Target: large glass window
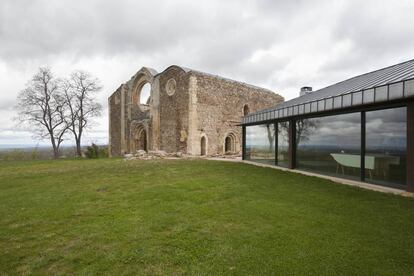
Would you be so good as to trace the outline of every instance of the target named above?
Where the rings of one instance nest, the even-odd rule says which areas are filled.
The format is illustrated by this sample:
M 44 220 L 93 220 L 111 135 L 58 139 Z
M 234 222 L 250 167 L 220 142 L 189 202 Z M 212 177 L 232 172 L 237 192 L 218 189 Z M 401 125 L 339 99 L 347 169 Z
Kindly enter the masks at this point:
M 296 168 L 323 174 L 359 180 L 361 179 L 361 139 L 365 139 L 365 153 L 364 157 L 365 169 L 364 174 L 366 182 L 382 185 L 401 187 L 407 183 L 406 176 L 407 124 L 407 107 L 401 107 L 370 111 L 365 111 L 365 137 L 362 137 L 361 128 L 361 112 L 300 119 L 296 119 L 295 124 L 296 134 L 295 138 Z M 244 157 L 248 160 L 285 167 L 289 167 L 289 122 L 279 122 L 274 124 L 265 124 L 246 127 L 246 141 Z
M 246 146 L 245 158 L 246 160 L 275 165 L 275 131 L 274 124 L 266 124 L 260 125 L 250 126 L 246 127 Z
M 322 117 L 296 120 L 296 152 L 297 168 L 312 171 L 335 176 L 357 179 L 360 179 L 361 143 L 361 117 L 360 113 L 351 113 L 349 114 L 337 115 Z
M 366 148 L 365 181 L 385 185 L 395 184 L 406 185 L 406 146 L 407 142 L 406 135 L 407 120 L 406 116 L 407 112 L 406 107 L 381 110 L 366 112 Z
M 280 166 L 284 167 L 288 167 L 289 163 L 289 157 L 288 153 L 289 143 L 289 137 L 288 133 L 289 127 L 289 122 L 281 122 L 277 124 L 278 135 L 277 138 L 277 165 Z

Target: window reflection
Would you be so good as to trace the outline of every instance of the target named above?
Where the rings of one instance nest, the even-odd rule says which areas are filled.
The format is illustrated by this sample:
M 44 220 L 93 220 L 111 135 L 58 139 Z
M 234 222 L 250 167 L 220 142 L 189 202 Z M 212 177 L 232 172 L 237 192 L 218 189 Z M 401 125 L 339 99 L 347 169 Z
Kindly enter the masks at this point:
M 361 132 L 360 113 L 353 113 L 349 114 L 321 117 L 317 118 L 303 119 L 296 121 L 297 168 L 336 176 L 359 179 L 360 174 L 360 158 Z
M 289 163 L 288 156 L 289 141 L 288 132 L 289 126 L 289 122 L 282 122 L 277 124 L 278 128 L 277 154 L 277 165 L 280 166 L 284 167 L 288 167 Z
M 296 119 L 296 168 L 328 175 L 360 180 L 361 172 L 361 112 L 302 119 Z M 406 157 L 407 135 L 407 107 L 385 109 L 365 112 L 366 123 L 365 148 L 365 181 L 375 184 L 393 186 L 406 185 Z M 245 159 L 285 167 L 289 167 L 289 122 L 279 122 L 274 124 L 265 124 L 246 127 Z
M 274 124 L 266 124 L 260 125 L 250 126 L 246 127 L 246 147 L 245 158 L 246 160 L 275 165 L 275 131 Z
M 405 185 L 406 181 L 406 107 L 382 110 L 366 112 L 366 158 L 370 161 L 366 164 L 365 177 L 365 181 L 384 185 L 395 184 Z

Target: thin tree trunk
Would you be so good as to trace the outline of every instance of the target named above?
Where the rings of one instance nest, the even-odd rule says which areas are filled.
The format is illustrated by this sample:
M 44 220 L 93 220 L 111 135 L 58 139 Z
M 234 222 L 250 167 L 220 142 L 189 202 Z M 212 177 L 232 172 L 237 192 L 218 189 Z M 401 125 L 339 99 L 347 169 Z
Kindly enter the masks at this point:
M 52 136 L 51 140 L 53 151 L 53 157 L 54 159 L 58 159 L 59 157 L 59 149 L 56 145 L 54 138 Z
M 80 138 L 79 136 L 76 140 L 76 147 L 77 155 L 78 157 L 82 157 L 81 142 Z
M 57 148 L 55 148 L 53 149 L 54 153 L 54 159 L 58 159 L 59 157 L 59 149 Z

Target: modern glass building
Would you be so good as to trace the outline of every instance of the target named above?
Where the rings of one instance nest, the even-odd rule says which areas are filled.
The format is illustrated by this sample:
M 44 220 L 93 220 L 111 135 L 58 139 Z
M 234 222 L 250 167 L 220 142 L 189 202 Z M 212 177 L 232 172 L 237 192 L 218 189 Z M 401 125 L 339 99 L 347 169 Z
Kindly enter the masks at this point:
M 405 62 L 358 76 L 313 92 L 310 87 L 302 88 L 300 97 L 284 102 L 272 108 L 249 114 L 243 118 L 242 124 L 243 132 L 243 159 L 283 167 L 311 172 L 392 187 L 414 192 L 414 60 Z

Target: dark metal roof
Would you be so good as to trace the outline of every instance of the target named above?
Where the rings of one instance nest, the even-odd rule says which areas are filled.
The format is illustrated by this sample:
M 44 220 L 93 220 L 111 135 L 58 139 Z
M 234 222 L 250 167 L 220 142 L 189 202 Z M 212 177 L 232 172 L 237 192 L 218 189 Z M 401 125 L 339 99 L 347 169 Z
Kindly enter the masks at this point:
M 342 98 L 345 95 L 351 94 L 359 92 L 363 100 L 366 91 L 372 91 L 373 89 L 385 86 L 387 87 L 387 95 L 384 99 L 380 97 L 381 101 L 398 98 L 400 94 L 404 97 L 403 92 L 394 89 L 390 92 L 389 85 L 414 78 L 414 59 L 354 77 L 337 83 L 282 103 L 272 108 L 260 111 L 250 114 L 243 119 L 243 123 L 251 123 L 284 117 L 288 117 L 312 112 L 323 111 L 327 109 L 338 109 L 356 105 L 368 103 L 362 100 L 354 103 L 350 95 L 351 103 L 344 106 Z M 341 98 L 341 105 L 333 105 L 334 98 L 338 98 L 339 95 Z M 315 102 L 316 110 L 310 107 L 306 111 L 305 104 L 310 104 Z M 256 116 L 265 113 L 269 113 L 269 116 Z M 328 101 L 328 108 L 326 108 L 326 99 L 333 99 Z M 304 111 L 299 112 L 302 105 Z M 323 98 L 323 103 L 319 104 Z M 282 112 L 279 110 L 287 110 Z M 330 105 L 332 100 L 332 107 Z M 295 111 L 297 106 L 297 113 Z M 323 105 L 323 110 L 321 109 Z

